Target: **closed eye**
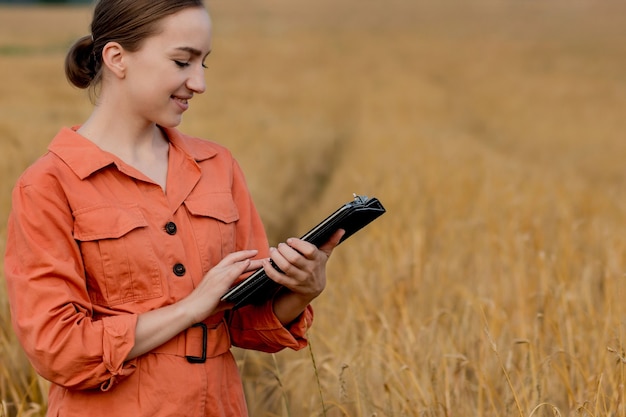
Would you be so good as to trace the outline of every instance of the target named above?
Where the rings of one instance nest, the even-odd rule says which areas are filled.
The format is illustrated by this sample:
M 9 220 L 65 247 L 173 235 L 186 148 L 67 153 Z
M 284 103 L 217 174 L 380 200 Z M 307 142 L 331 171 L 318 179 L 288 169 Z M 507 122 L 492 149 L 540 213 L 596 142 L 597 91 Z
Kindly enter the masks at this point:
M 185 62 L 176 60 L 174 60 L 174 62 L 178 67 L 183 68 L 188 67 L 190 65 L 189 62 Z

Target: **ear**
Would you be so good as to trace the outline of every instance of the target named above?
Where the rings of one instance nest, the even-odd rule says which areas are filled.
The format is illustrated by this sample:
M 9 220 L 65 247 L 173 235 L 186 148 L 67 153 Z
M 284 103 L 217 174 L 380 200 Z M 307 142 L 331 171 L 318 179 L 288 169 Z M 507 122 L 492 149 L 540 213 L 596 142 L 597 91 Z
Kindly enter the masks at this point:
M 102 53 L 102 61 L 105 66 L 117 77 L 121 79 L 125 77 L 126 70 L 125 55 L 125 51 L 119 43 L 115 42 L 108 42 L 104 47 Z

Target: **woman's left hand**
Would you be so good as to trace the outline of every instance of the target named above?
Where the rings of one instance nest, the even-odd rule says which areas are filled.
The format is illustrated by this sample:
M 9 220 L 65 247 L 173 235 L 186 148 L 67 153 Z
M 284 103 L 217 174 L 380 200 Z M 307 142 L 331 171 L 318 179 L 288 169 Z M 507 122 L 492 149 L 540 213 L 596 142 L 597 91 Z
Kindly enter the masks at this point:
M 284 243 L 279 244 L 276 248 L 270 249 L 270 258 L 281 271 L 276 270 L 271 264 L 269 259 L 263 259 L 263 266 L 267 276 L 287 289 L 289 291 L 284 291 L 275 299 L 274 308 L 275 313 L 283 323 L 287 323 L 296 318 L 312 300 L 319 296 L 326 286 L 326 264 L 333 250 L 337 245 L 344 234 L 344 230 L 339 230 L 330 237 L 329 241 L 317 248 L 314 244 L 295 238 L 290 238 Z

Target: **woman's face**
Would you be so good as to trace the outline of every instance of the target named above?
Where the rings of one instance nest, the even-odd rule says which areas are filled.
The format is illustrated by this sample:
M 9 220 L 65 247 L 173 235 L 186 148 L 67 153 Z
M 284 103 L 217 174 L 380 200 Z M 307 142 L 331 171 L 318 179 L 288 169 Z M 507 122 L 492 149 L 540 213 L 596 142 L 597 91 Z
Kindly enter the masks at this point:
M 135 52 L 126 52 L 125 95 L 127 110 L 148 122 L 167 127 L 177 126 L 181 122 L 183 112 L 189 108 L 189 101 L 194 95 L 205 92 L 204 62 L 211 49 L 211 22 L 207 11 L 200 6 L 182 10 L 161 20 L 161 31 L 155 35 L 144 40 L 139 50 Z

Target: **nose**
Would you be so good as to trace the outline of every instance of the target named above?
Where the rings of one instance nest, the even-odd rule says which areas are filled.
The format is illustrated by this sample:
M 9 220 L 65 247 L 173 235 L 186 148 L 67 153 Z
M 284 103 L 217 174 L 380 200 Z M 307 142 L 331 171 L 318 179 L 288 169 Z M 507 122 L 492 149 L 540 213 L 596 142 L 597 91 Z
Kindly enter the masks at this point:
M 194 68 L 194 71 L 190 75 L 188 79 L 186 84 L 189 89 L 195 93 L 200 94 L 204 93 L 206 90 L 206 85 L 204 69 L 201 64 Z

